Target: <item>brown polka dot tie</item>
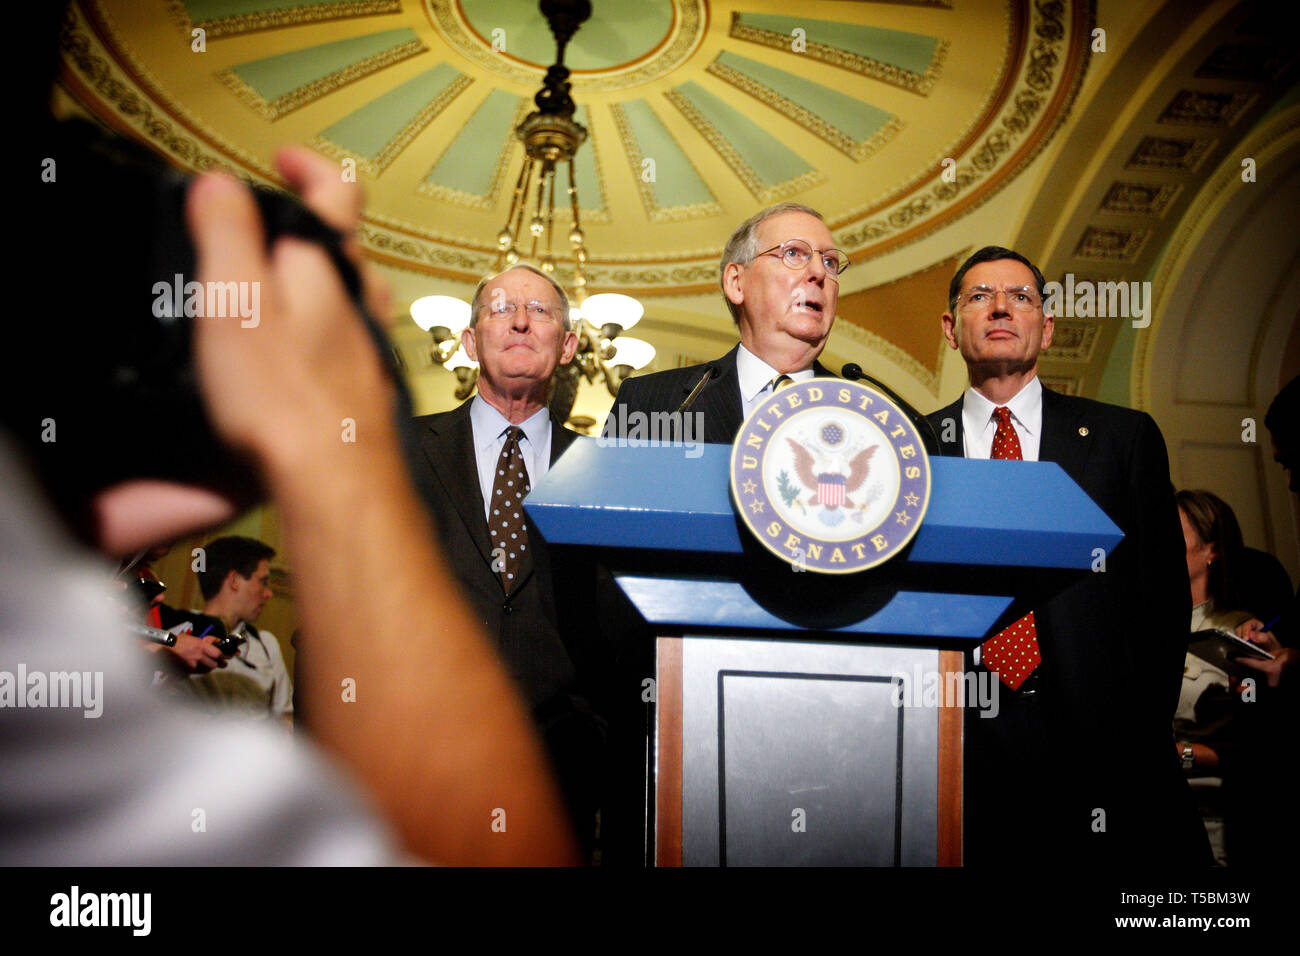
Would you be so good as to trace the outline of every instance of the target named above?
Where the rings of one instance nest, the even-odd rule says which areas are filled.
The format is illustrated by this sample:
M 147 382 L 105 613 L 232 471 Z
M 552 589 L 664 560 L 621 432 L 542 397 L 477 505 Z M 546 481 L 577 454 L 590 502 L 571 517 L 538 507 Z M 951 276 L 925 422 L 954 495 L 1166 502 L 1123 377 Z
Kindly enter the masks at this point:
M 507 594 L 524 577 L 531 566 L 531 557 L 527 550 L 527 533 L 523 513 L 522 501 L 530 489 L 529 479 L 519 445 L 522 429 L 512 425 L 506 431 L 506 440 L 498 459 L 489 509 L 488 524 L 494 556 L 503 588 Z
M 997 673 L 1001 682 L 1013 690 L 1017 690 L 1041 662 L 1034 615 L 1032 611 L 1007 628 L 985 641 L 980 647 L 981 661 L 987 669 Z M 997 459 L 1022 460 L 1022 451 L 1018 435 L 1011 423 L 1009 410 L 1003 406 L 993 411 L 998 423 L 993 443 L 991 457 Z

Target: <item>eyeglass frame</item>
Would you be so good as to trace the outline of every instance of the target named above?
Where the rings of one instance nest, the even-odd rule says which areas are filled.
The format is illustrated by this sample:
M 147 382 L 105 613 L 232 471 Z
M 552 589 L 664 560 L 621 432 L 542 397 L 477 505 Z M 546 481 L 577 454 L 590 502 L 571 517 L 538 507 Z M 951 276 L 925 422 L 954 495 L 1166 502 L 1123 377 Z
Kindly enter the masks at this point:
M 850 266 L 850 262 L 846 253 L 833 247 L 827 250 L 814 249 L 805 239 L 791 238 L 762 252 L 757 253 L 753 258 L 755 259 L 772 254 L 778 250 L 783 250 L 793 243 L 798 243 L 808 248 L 808 261 L 800 265 L 793 265 L 787 262 L 784 256 L 777 256 L 778 260 L 788 268 L 796 271 L 807 267 L 814 253 L 823 257 L 822 263 L 826 273 L 838 282 L 838 276 Z M 835 252 L 842 259 L 843 265 L 836 270 L 828 268 L 824 260 L 824 255 L 829 252 Z
M 561 314 L 564 310 L 562 304 L 558 312 L 538 299 L 531 299 L 522 304 L 526 310 L 534 306 L 541 307 L 548 321 L 554 321 L 559 323 L 567 330 L 569 326 L 567 318 Z M 504 310 L 498 311 L 494 310 L 491 302 L 486 302 L 479 306 L 484 317 L 512 317 L 517 314 L 520 305 L 514 301 L 508 301 L 503 304 L 510 307 L 508 311 Z
M 1035 287 L 1026 285 L 1003 288 L 996 288 L 986 285 L 978 285 L 959 294 L 954 304 L 954 311 L 963 311 L 971 304 L 969 296 L 976 293 L 987 293 L 991 295 L 988 305 L 995 305 L 997 297 L 1000 293 L 1007 297 L 1008 306 L 1012 311 L 1023 312 L 1029 312 L 1042 309 L 1046 302 Z M 1018 308 L 1011 296 L 1016 293 L 1032 293 L 1034 299 L 1023 308 Z

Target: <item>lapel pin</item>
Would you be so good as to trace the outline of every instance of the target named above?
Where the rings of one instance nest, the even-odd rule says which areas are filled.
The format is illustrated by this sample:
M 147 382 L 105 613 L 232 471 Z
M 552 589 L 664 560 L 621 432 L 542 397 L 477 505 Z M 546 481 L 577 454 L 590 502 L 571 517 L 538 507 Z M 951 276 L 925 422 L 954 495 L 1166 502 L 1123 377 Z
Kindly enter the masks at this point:
M 1080 426 L 1078 429 L 1078 434 L 1082 437 L 1086 437 L 1089 433 L 1089 429 L 1085 426 Z

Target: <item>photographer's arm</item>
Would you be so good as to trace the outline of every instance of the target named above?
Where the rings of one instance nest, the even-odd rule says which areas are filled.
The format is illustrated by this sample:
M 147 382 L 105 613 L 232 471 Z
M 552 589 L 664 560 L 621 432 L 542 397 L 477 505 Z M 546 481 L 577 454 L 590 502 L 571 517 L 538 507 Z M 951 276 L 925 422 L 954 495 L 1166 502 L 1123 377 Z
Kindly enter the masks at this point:
M 218 432 L 258 463 L 282 517 L 303 627 L 298 680 L 314 735 L 357 773 L 412 850 L 432 861 L 450 864 L 572 863 L 577 861 L 553 783 L 514 688 L 458 596 L 452 576 L 434 550 L 432 529 L 403 466 L 392 419 L 391 393 L 380 361 L 326 256 L 307 242 L 284 240 L 264 255 L 260 219 L 247 189 L 224 177 L 206 176 L 193 184 L 188 211 L 203 280 L 260 282 L 261 317 L 255 328 L 224 320 L 198 320 L 195 352 L 202 388 Z M 318 214 L 340 228 L 354 225 L 361 202 L 356 187 L 343 183 L 337 167 L 305 151 L 285 151 L 279 158 L 282 171 Z M 347 419 L 354 423 L 355 440 L 348 440 Z

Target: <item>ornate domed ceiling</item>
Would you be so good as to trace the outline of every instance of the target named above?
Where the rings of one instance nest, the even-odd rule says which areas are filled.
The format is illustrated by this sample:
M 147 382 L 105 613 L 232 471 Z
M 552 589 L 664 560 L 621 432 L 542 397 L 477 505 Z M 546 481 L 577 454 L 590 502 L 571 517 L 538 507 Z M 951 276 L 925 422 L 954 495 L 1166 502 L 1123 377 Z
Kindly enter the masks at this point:
M 826 0 L 798 5 L 760 0 L 597 2 L 567 50 L 579 120 L 590 132 L 574 163 L 591 258 L 590 288 L 650 294 L 698 293 L 715 288 L 717 256 L 734 226 L 766 204 L 790 198 L 824 210 L 844 249 L 858 262 L 925 236 L 995 195 L 1041 149 L 1061 121 L 1084 72 L 1088 46 L 1088 5 L 974 0 L 957 15 L 946 2 L 858 3 Z M 95 113 L 192 168 L 223 166 L 254 179 L 275 181 L 269 158 L 280 144 L 304 141 L 355 168 L 369 195 L 363 241 L 377 261 L 457 281 L 474 282 L 496 261 L 494 239 L 506 216 L 522 151 L 512 135 L 554 54 L 554 41 L 532 0 L 82 0 L 65 30 L 65 86 Z

